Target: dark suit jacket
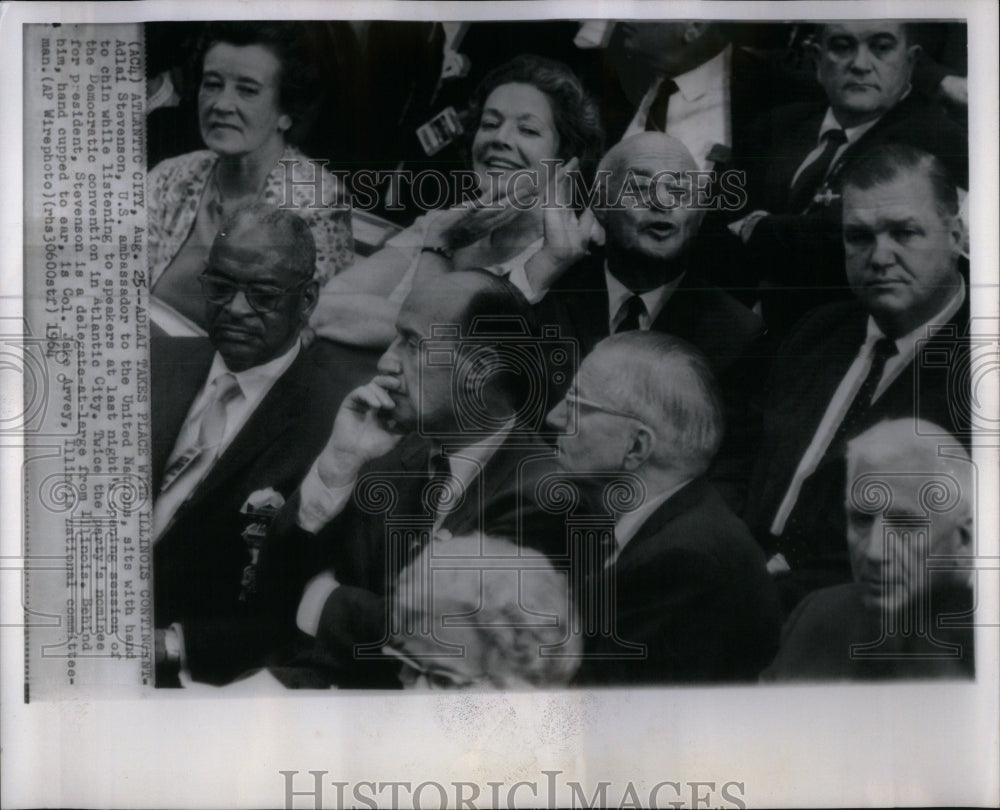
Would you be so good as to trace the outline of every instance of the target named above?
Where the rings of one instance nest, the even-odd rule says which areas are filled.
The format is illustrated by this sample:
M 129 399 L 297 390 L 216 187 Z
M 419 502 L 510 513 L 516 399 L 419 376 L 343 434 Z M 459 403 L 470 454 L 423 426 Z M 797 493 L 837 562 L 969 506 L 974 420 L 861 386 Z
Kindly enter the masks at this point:
M 903 634 L 901 621 L 895 633 L 888 633 L 883 612 L 864 607 L 858 584 L 849 583 L 816 591 L 805 598 L 785 623 L 780 649 L 775 659 L 761 675 L 763 681 L 928 678 L 970 678 L 974 676 L 974 632 L 971 626 L 939 626 L 938 619 L 946 615 L 968 614 L 973 606 L 971 589 L 965 588 L 933 589 L 928 606 L 931 616 L 923 617 L 929 635 Z M 943 657 L 945 645 L 957 645 L 954 657 Z M 862 645 L 869 649 L 851 655 L 852 645 Z M 917 606 L 910 606 L 911 616 L 916 617 Z
M 732 369 L 735 362 L 743 358 L 764 329 L 759 317 L 728 294 L 703 279 L 700 273 L 691 268 L 686 274 L 652 325 L 652 329 L 684 339 L 701 351 L 720 378 Z M 567 271 L 552 288 L 536 309 L 541 323 L 560 325 L 562 336 L 578 339 L 581 359 L 589 353 L 597 342 L 609 335 L 609 302 L 604 270 L 604 254 L 596 251 Z
M 413 559 L 430 537 L 414 531 L 415 526 L 428 530 L 434 519 L 420 498 L 428 480 L 429 444 L 416 433 L 405 436 L 393 451 L 363 467 L 352 499 L 341 513 L 315 535 L 297 526 L 298 496 L 290 501 L 269 534 L 261 562 L 262 576 L 303 584 L 321 570 L 330 570 L 340 586 L 326 601 L 315 642 L 304 652 L 300 641 L 293 653 L 292 666 L 306 667 L 319 674 L 319 681 L 344 686 L 397 686 L 394 669 L 381 660 L 362 661 L 355 653 L 355 644 L 381 645 L 387 637 L 388 597 L 402 568 Z M 554 450 L 537 438 L 507 439 L 496 451 L 469 486 L 461 503 L 444 518 L 441 528 L 455 535 L 481 532 L 515 541 L 557 558 L 569 555 L 564 516 L 539 506 L 538 482 L 545 476 L 557 472 Z M 300 589 L 287 590 L 283 616 L 288 639 L 292 639 Z M 380 494 L 392 491 L 392 500 L 382 500 Z M 315 677 L 303 682 L 316 686 Z
M 718 381 L 726 412 L 726 437 L 710 476 L 731 507 L 737 512 L 742 511 L 746 484 L 755 451 L 755 438 L 748 431 L 746 408 L 762 378 L 765 359 L 759 348 L 763 327 L 760 317 L 729 294 L 707 281 L 699 271 L 690 269 L 652 325 L 652 330 L 669 334 L 687 341 L 704 354 Z M 578 340 L 581 359 L 592 350 L 597 342 L 609 335 L 609 305 L 602 252 L 595 252 L 570 269 L 535 308 L 540 323 L 559 325 L 562 336 Z M 697 254 L 692 261 L 693 266 L 701 268 Z
M 176 513 L 171 525 L 154 546 L 154 618 L 156 628 L 180 621 L 184 629 L 186 651 L 193 677 L 198 680 L 224 680 L 241 672 L 253 660 L 235 639 L 244 618 L 253 624 L 249 606 L 239 600 L 243 570 L 251 559 L 241 533 L 249 522 L 239 511 L 249 494 L 269 486 L 289 498 L 327 439 L 342 395 L 372 373 L 359 352 L 351 356 L 359 362 L 343 363 L 345 353 L 322 340 L 300 353 L 286 372 L 279 378 L 197 488 Z M 206 338 L 154 340 L 151 350 L 153 491 L 157 493 L 163 469 L 191 404 L 204 382 L 215 350 Z
M 744 524 L 729 510 L 717 492 L 703 479 L 694 480 L 660 506 L 626 545 L 608 573 L 615 578 L 616 596 L 614 611 L 619 639 L 647 645 L 644 659 L 585 659 L 577 680 L 582 683 L 704 682 L 754 679 L 776 651 L 781 620 L 775 588 L 765 569 L 765 558 Z M 604 638 L 588 646 L 587 653 L 608 653 L 609 643 Z
M 814 517 L 800 533 L 808 541 L 804 549 L 790 537 L 771 537 L 770 526 L 799 464 L 835 392 L 864 342 L 868 313 L 853 300 L 820 308 L 807 317 L 779 350 L 767 389 L 767 399 L 762 411 L 762 441 L 749 486 L 746 522 L 769 553 L 784 552 L 793 568 L 832 568 L 840 582 L 851 578 L 847 557 L 843 486 L 833 485 L 804 512 Z M 886 419 L 919 417 L 940 425 L 967 443 L 969 434 L 969 311 L 968 298 L 954 318 L 936 335 L 880 396 L 857 427 L 855 435 Z M 843 447 L 829 450 L 827 464 L 842 465 Z M 843 481 L 841 469 L 831 475 L 830 482 Z M 822 468 L 817 474 L 830 472 Z
M 737 156 L 737 166 L 748 173 L 748 205 L 731 218 L 762 209 L 772 214 L 758 222 L 746 247 L 746 267 L 758 269 L 762 283 L 763 314 L 772 336 L 786 336 L 794 324 L 809 308 L 851 297 L 845 275 L 839 198 L 828 206 L 815 206 L 806 213 L 788 210 L 791 180 L 807 154 L 815 148 L 819 130 L 828 105 L 824 102 L 789 105 L 774 110 L 756 124 L 746 152 Z M 887 113 L 855 143 L 850 146 L 834 166 L 828 180 L 833 192 L 839 195 L 842 170 L 851 161 L 884 144 L 899 143 L 915 146 L 941 158 L 959 187 L 968 188 L 968 139 L 966 131 L 935 106 L 912 94 Z

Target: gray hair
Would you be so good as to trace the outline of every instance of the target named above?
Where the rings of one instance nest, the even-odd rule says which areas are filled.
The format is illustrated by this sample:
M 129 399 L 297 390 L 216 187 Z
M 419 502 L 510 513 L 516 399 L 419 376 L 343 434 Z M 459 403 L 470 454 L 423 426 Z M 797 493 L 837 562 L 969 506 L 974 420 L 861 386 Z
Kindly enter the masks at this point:
M 698 474 L 709 467 L 720 446 L 724 430 L 723 408 L 712 372 L 702 354 L 684 340 L 658 332 L 627 331 L 608 337 L 598 343 L 593 352 L 614 352 L 615 360 L 608 379 L 609 392 L 620 404 L 656 430 L 659 438 L 653 458 L 660 464 Z
M 574 613 L 566 573 L 556 572 L 543 554 L 506 539 L 475 535 L 466 535 L 432 542 L 400 573 L 393 600 L 395 627 L 430 627 L 435 637 L 446 641 L 449 627 L 443 625 L 442 617 L 476 612 L 475 631 L 484 642 L 487 660 L 479 662 L 495 687 L 525 682 L 535 686 L 566 685 L 579 667 L 583 641 L 569 630 Z M 558 617 L 555 622 L 528 625 L 524 623 L 526 609 L 537 615 Z M 559 655 L 542 655 L 543 646 L 563 644 Z M 393 646 L 405 646 L 405 634 L 394 636 Z M 447 566 L 448 559 L 462 560 L 462 569 Z M 434 576 L 435 567 L 443 569 L 440 576 Z M 425 605 L 431 605 L 431 616 L 426 615 Z M 441 565 L 433 566 L 435 558 Z

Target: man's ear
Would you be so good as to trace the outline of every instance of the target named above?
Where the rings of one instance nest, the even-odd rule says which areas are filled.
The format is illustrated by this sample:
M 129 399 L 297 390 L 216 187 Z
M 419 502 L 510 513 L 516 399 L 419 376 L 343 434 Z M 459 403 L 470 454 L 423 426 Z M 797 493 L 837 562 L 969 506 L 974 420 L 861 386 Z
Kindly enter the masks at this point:
M 312 313 L 317 305 L 319 293 L 319 282 L 314 278 L 304 286 L 301 293 L 302 301 L 302 317 L 303 325 L 307 324 Z
M 633 472 L 642 467 L 650 457 L 655 447 L 656 437 L 649 428 L 644 425 L 637 425 L 631 432 L 622 465 L 623 470 Z

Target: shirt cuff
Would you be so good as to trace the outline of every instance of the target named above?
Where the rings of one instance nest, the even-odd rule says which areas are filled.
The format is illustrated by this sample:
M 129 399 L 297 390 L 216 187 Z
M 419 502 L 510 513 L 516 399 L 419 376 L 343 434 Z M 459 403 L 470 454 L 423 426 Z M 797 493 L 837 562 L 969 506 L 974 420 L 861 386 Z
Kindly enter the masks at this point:
M 316 637 L 323 609 L 329 597 L 340 585 L 329 571 L 324 571 L 313 578 L 305 587 L 296 615 L 296 625 L 303 632 L 312 637 Z
M 318 474 L 318 459 L 313 464 L 300 486 L 300 504 L 297 517 L 298 526 L 314 535 L 343 510 L 354 489 L 355 481 L 339 487 L 330 488 L 325 485 Z
M 523 294 L 530 304 L 534 305 L 541 301 L 544 297 L 547 290 L 543 290 L 539 293 L 534 290 L 527 277 L 524 261 L 513 264 L 505 264 L 497 265 L 498 275 L 506 276 L 511 283 Z

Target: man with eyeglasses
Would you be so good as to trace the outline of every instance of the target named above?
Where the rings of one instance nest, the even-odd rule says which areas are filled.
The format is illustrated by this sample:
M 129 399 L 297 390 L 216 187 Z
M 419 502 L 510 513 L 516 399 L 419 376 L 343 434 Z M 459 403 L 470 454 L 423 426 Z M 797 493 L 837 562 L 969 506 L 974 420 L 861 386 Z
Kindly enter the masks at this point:
M 337 405 L 358 372 L 330 374 L 329 348 L 318 341 L 306 350 L 299 337 L 316 302 L 315 245 L 308 227 L 295 214 L 259 203 L 234 212 L 215 239 L 201 281 L 209 337 L 154 340 L 151 356 L 152 459 L 154 559 L 154 616 L 159 652 L 174 665 L 161 667 L 160 685 L 168 684 L 182 657 L 195 680 L 226 681 L 253 663 L 254 640 L 262 635 L 254 620 L 253 551 L 241 535 L 250 521 L 240 510 L 252 493 L 270 489 L 288 497 L 298 484 L 328 434 Z
M 582 363 L 569 392 L 547 417 L 551 426 L 558 430 L 559 463 L 569 472 L 601 477 L 618 473 L 640 481 L 644 497 L 639 507 L 616 515 L 613 547 L 604 574 L 614 580 L 614 602 L 588 607 L 614 619 L 618 638 L 603 637 L 588 645 L 578 680 L 583 683 L 685 683 L 752 680 L 776 651 L 780 623 L 776 590 L 767 575 L 764 556 L 745 526 L 727 506 L 705 475 L 721 442 L 724 418 L 707 360 L 682 340 L 653 332 L 628 331 L 602 340 Z M 610 641 L 645 645 L 644 653 L 637 657 L 615 654 Z M 589 582 L 584 600 L 597 598 L 606 591 Z
M 681 141 L 664 133 L 646 132 L 626 138 L 606 153 L 598 170 L 598 183 L 606 185 L 607 199 L 594 210 L 606 233 L 604 249 L 595 249 L 567 270 L 537 307 L 542 323 L 559 323 L 563 334 L 578 339 L 582 357 L 603 337 L 631 330 L 665 333 L 688 341 L 703 354 L 720 384 L 729 426 L 725 444 L 711 475 L 733 510 L 742 510 L 746 481 L 753 454 L 744 431 L 746 407 L 758 378 L 754 349 L 763 333 L 763 322 L 754 312 L 707 280 L 706 243 L 697 237 L 706 211 L 699 209 L 692 172 L 698 169 L 694 158 Z

